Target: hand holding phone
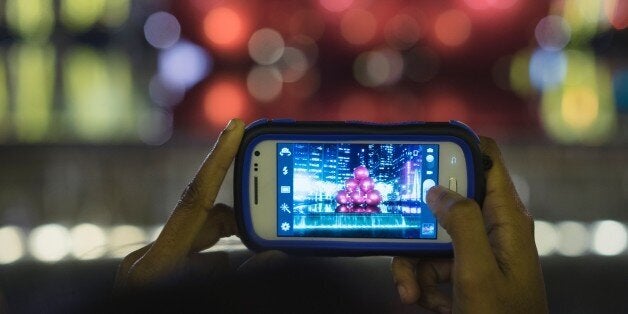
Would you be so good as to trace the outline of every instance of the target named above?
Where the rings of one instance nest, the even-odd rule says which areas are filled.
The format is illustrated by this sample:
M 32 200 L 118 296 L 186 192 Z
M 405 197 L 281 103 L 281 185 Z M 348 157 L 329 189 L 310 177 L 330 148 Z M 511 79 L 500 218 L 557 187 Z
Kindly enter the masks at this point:
M 467 127 L 459 122 L 429 123 L 408 123 L 389 125 L 366 123 L 330 122 L 302 122 L 263 120 L 248 126 L 236 158 L 235 168 L 234 193 L 240 231 L 244 243 L 253 250 L 277 249 L 293 253 L 339 255 L 379 255 L 406 254 L 428 256 L 452 256 L 451 239 L 445 230 L 439 227 L 438 222 L 425 203 L 427 191 L 435 185 L 443 185 L 481 203 L 484 193 L 484 179 L 478 137 Z

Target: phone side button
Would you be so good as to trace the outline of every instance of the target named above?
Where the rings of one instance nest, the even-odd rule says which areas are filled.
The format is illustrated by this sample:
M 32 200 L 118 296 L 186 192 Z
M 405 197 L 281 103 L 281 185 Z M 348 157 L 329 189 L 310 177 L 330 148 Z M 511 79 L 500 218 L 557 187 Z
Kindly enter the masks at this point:
M 455 192 L 457 192 L 457 182 L 456 178 L 451 177 L 450 179 L 449 177 L 449 189 Z

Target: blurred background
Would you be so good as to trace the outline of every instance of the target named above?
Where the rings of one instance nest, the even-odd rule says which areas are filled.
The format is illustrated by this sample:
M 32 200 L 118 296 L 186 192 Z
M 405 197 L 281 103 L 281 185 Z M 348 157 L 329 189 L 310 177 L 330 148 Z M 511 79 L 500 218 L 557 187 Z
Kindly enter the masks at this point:
M 628 1 L 618 0 L 449 0 L 402 1 L 340 0 L 285 1 L 205 0 L 155 1 L 141 0 L 0 0 L 0 288 L 9 311 L 65 308 L 68 294 L 87 293 L 86 300 L 109 289 L 119 258 L 153 240 L 221 129 L 232 116 L 251 122 L 259 118 L 291 118 L 299 120 L 436 121 L 455 119 L 463 121 L 482 134 L 498 139 L 519 194 L 536 219 L 536 239 L 546 278 L 552 312 L 628 311 L 617 297 L 628 293 L 627 245 L 628 201 Z M 223 240 L 213 250 L 245 251 L 236 237 Z M 384 265 L 387 261 L 380 258 L 364 262 Z M 398 311 L 414 310 L 398 305 Z

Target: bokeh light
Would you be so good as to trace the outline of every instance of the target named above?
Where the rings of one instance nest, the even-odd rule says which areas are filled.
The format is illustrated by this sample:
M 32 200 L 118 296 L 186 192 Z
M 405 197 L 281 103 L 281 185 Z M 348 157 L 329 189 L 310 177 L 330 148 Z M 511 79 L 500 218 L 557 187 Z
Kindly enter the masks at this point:
M 247 77 L 247 88 L 252 97 L 261 102 L 269 102 L 276 99 L 281 94 L 283 83 L 282 75 L 276 67 L 272 66 L 255 66 L 249 73 Z
M 105 8 L 106 0 L 92 0 L 88 1 L 80 0 L 61 0 L 60 7 L 60 18 L 66 28 L 76 32 L 84 32 L 90 28 L 102 17 Z
M 186 89 L 194 85 L 210 73 L 213 65 L 213 61 L 207 52 L 200 47 L 188 41 L 181 40 L 168 49 L 161 51 L 158 60 L 158 69 L 160 78 L 164 83 Z
M 593 251 L 600 255 L 611 256 L 623 253 L 626 249 L 628 238 L 626 228 L 622 223 L 611 220 L 597 221 L 593 226 L 593 238 L 592 247 Z
M 133 107 L 137 105 L 134 101 L 131 88 L 132 84 L 131 68 L 126 55 L 112 53 L 108 54 L 86 46 L 79 46 L 67 52 L 64 57 L 63 88 L 67 113 L 72 129 L 78 138 L 95 142 L 127 139 L 131 137 L 136 138 L 135 133 L 136 116 L 133 112 Z
M 281 35 L 275 30 L 267 28 L 263 28 L 253 33 L 248 43 L 248 48 L 249 54 L 253 60 L 262 65 L 269 65 L 274 63 L 281 58 L 285 47 L 285 43 Z
M 152 108 L 146 110 L 140 115 L 138 123 L 138 134 L 141 141 L 150 145 L 161 145 L 168 141 L 171 137 L 173 132 L 173 118 L 171 113 L 161 108 Z
M 125 23 L 128 19 L 130 14 L 131 9 L 131 5 L 130 0 L 107 0 L 105 6 L 105 10 L 102 16 L 101 20 L 102 24 L 111 28 L 119 27 Z
M 71 238 L 68 229 L 61 225 L 57 224 L 47 224 L 38 227 L 32 230 L 29 235 L 28 241 L 30 254 L 38 260 L 46 262 L 55 262 L 62 259 L 70 252 Z
M 8 25 L 11 30 L 27 40 L 44 41 L 48 38 L 52 31 L 54 26 L 55 18 L 53 7 L 53 2 L 49 0 L 6 0 L 6 6 L 5 17 Z
M 9 264 L 19 260 L 23 257 L 25 253 L 24 238 L 24 233 L 19 227 L 15 226 L 5 226 L 0 228 L 0 264 Z
M 506 9 L 512 7 L 518 0 L 464 0 L 467 5 L 471 8 L 477 10 L 485 10 L 493 8 L 502 9 Z
M 362 45 L 371 41 L 375 36 L 377 29 L 377 21 L 373 14 L 363 9 L 350 9 L 343 15 L 340 26 L 340 30 L 343 37 L 348 43 L 355 45 Z
M 238 12 L 231 8 L 225 7 L 217 7 L 208 12 L 203 21 L 203 28 L 206 38 L 212 43 L 218 47 L 228 49 L 236 48 L 242 44 L 246 39 L 247 26 L 245 24 L 244 19 Z
M 176 17 L 169 13 L 161 11 L 152 14 L 149 16 L 144 25 L 144 34 L 147 41 L 153 46 L 161 49 L 170 47 L 179 40 L 181 29 L 180 25 Z
M 628 112 L 628 68 L 618 69 L 614 74 L 613 79 L 613 83 L 614 97 L 616 100 L 616 104 L 619 110 L 624 112 Z
M 540 256 L 546 256 L 552 254 L 555 250 L 559 242 L 559 236 L 557 231 L 553 224 L 542 220 L 538 220 L 534 222 L 535 232 L 535 241 L 538 252 Z
M 123 257 L 136 250 L 144 246 L 147 242 L 147 236 L 143 229 L 132 225 L 120 225 L 110 228 L 108 235 L 108 256 L 118 258 Z
M 449 10 L 442 13 L 438 16 L 435 22 L 434 29 L 436 37 L 446 46 L 455 47 L 463 44 L 467 41 L 471 34 L 471 22 L 468 16 L 463 11 L 452 9 L 454 10 Z
M 107 240 L 106 234 L 102 228 L 96 225 L 87 223 L 83 223 L 76 226 L 70 230 L 71 244 L 72 247 L 71 252 L 76 259 L 83 260 L 87 260 L 99 258 L 105 255 L 107 248 L 106 244 Z
M 555 226 L 558 233 L 559 241 L 557 248 L 557 250 L 561 255 L 574 257 L 584 255 L 589 248 L 590 236 L 588 229 L 583 223 L 572 221 L 562 221 Z
M 531 51 L 523 50 L 516 53 L 511 59 L 509 72 L 509 76 L 510 88 L 514 91 L 521 96 L 528 96 L 532 91 L 532 87 L 531 83 L 529 65 L 530 65 Z
M 447 121 L 452 119 L 462 121 L 469 121 L 469 111 L 467 102 L 453 90 L 448 90 L 446 91 L 442 91 L 436 94 L 433 98 L 430 105 L 427 109 L 427 120 L 432 121 Z
M 204 115 L 209 122 L 215 125 L 225 125 L 231 119 L 235 117 L 242 118 L 247 108 L 247 98 L 244 90 L 239 81 L 234 79 L 222 79 L 214 82 L 207 90 L 204 96 L 203 105 Z
M 541 118 L 545 129 L 550 137 L 561 143 L 580 143 L 592 145 L 598 145 L 611 139 L 616 127 L 617 110 L 614 104 L 611 76 L 606 67 L 602 63 L 597 65 L 591 52 L 567 50 L 566 55 L 566 75 L 562 85 L 543 91 L 541 103 Z
M 307 58 L 305 54 L 300 50 L 296 48 L 292 47 L 286 47 L 281 57 L 277 63 L 277 66 L 281 74 L 281 76 L 284 82 L 295 82 L 303 77 L 310 66 Z
M 332 12 L 339 12 L 343 11 L 347 9 L 352 5 L 353 1 L 354 0 L 319 0 L 320 4 L 326 9 Z
M 152 101 L 156 104 L 163 107 L 171 107 L 179 103 L 183 98 L 185 94 L 186 88 L 183 86 L 169 84 L 166 82 L 157 74 L 152 77 L 149 83 L 149 95 Z
M 388 44 L 396 49 L 403 50 L 412 47 L 419 39 L 421 34 L 421 30 L 418 23 L 415 18 L 407 14 L 397 14 L 387 22 L 384 31 L 386 40 Z
M 566 46 L 570 39 L 571 31 L 566 21 L 560 16 L 551 15 L 540 20 L 535 29 L 535 36 L 540 47 L 546 50 L 560 50 Z
M 533 53 L 530 59 L 529 72 L 530 80 L 533 86 L 540 90 L 549 89 L 561 83 L 565 77 L 567 69 L 567 63 L 565 55 L 562 51 L 549 51 L 542 49 L 536 49 Z
M 604 3 L 604 10 L 607 18 L 610 23 L 614 28 L 618 30 L 622 30 L 628 27 L 628 1 L 622 0 L 605 0 Z
M 373 87 L 383 85 L 390 85 L 395 83 L 400 79 L 403 72 L 404 65 L 402 56 L 397 51 L 389 49 L 384 49 L 382 50 L 365 52 L 358 56 L 354 64 L 354 76 L 359 83 L 365 86 Z
M 567 22 L 572 32 L 572 43 L 579 45 L 586 45 L 591 38 L 596 34 L 602 25 L 606 24 L 604 15 L 602 11 L 602 6 L 605 1 L 593 0 L 565 0 L 562 5 L 563 17 Z
M 40 142 L 50 136 L 49 129 L 51 127 L 53 98 L 56 74 L 55 70 L 56 56 L 53 46 L 27 43 L 13 45 L 8 52 L 8 64 L 13 86 L 13 124 L 19 140 L 27 143 Z
M 312 10 L 300 10 L 290 17 L 288 29 L 293 36 L 306 36 L 315 40 L 318 40 L 322 36 L 325 29 L 325 22 L 321 16 L 318 11 Z

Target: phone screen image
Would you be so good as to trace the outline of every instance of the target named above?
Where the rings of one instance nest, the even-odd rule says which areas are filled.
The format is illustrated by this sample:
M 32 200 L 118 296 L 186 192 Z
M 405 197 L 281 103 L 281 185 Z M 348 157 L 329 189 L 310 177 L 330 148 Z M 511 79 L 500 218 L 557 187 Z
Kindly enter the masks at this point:
M 426 193 L 431 187 L 438 184 L 439 172 L 439 144 L 398 143 L 350 143 L 310 142 L 288 143 L 278 142 L 276 148 L 277 156 L 277 237 L 375 238 L 426 239 L 437 239 L 438 223 L 425 203 Z

